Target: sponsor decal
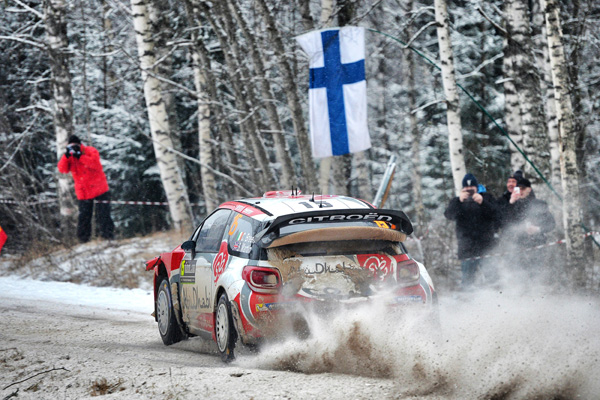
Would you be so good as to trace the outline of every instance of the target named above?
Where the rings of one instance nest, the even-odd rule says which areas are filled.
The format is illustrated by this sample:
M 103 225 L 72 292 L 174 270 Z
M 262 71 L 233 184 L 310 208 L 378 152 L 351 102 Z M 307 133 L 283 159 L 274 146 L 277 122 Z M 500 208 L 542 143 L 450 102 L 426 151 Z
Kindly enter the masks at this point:
M 204 296 L 198 293 L 198 288 L 194 286 L 189 290 L 184 291 L 183 302 L 185 309 L 192 309 L 196 310 L 210 307 L 210 297 L 208 294 L 208 290 L 206 286 L 204 288 Z
M 387 256 L 381 255 L 372 254 L 370 255 L 357 255 L 357 259 L 360 265 L 364 268 L 372 271 L 374 275 L 382 279 L 393 273 L 393 267 L 391 258 Z
M 182 260 L 180 270 L 180 280 L 182 284 L 195 284 L 196 260 Z
M 229 256 L 227 250 L 227 241 L 222 241 L 219 252 L 215 258 L 213 264 L 213 268 L 214 282 L 216 283 L 221 274 L 223 273 L 227 265 L 228 260 Z
M 261 304 L 256 304 L 256 311 L 258 312 L 271 311 L 278 310 L 283 308 L 285 304 L 281 303 L 259 303 Z
M 315 222 L 345 221 L 359 220 L 372 221 L 386 221 L 388 222 L 393 220 L 392 216 L 383 214 L 375 213 L 369 213 L 367 214 L 333 215 L 315 216 L 311 216 L 304 218 L 297 218 L 289 221 L 290 226 L 291 225 Z
M 421 296 L 415 295 L 411 295 L 407 296 L 399 296 L 395 297 L 395 301 L 397 304 L 416 303 L 418 302 L 421 303 L 423 302 L 423 298 Z
M 304 272 L 307 274 L 313 274 L 336 273 L 342 273 L 346 270 L 354 269 L 358 269 L 359 267 L 353 264 L 346 264 L 346 262 L 338 263 L 334 264 L 327 264 L 326 262 L 320 263 L 316 262 L 313 267 L 309 266 L 304 268 Z

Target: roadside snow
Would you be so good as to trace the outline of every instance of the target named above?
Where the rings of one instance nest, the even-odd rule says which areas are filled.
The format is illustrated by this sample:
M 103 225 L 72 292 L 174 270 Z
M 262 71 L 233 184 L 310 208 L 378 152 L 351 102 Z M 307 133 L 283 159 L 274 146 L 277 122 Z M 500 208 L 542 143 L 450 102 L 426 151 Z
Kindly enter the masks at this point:
M 17 301 L 22 300 L 45 302 L 53 302 L 65 305 L 94 307 L 100 309 L 128 311 L 143 313 L 147 316 L 153 312 L 153 295 L 151 291 L 140 289 L 123 289 L 104 287 L 96 287 L 65 282 L 44 282 L 31 279 L 21 279 L 17 277 L 0 277 L 0 286 L 2 290 L 0 298 L 9 298 Z

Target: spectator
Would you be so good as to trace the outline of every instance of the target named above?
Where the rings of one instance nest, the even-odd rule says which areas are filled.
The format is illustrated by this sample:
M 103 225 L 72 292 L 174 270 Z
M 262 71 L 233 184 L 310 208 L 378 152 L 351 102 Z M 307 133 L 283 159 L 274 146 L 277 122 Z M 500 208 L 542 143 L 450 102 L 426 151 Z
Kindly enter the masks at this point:
M 473 284 L 476 272 L 480 268 L 482 260 L 478 257 L 484 256 L 495 244 L 494 235 L 498 217 L 497 204 L 494 198 L 491 194 L 482 191 L 474 175 L 468 172 L 463 179 L 462 183 L 463 187 L 459 195 L 451 200 L 444 214 L 446 218 L 456 222 L 456 234 L 458 245 L 458 257 L 461 261 L 462 279 L 463 288 L 467 288 Z M 495 279 L 495 271 L 486 271 L 490 280 Z
M 522 248 L 529 248 L 547 243 L 546 234 L 554 229 L 555 225 L 555 221 L 546 202 L 536 198 L 535 194 L 528 179 L 524 178 L 520 178 L 517 182 L 516 188 L 511 194 L 507 208 L 506 222 L 510 224 L 508 231 L 511 238 Z
M 100 161 L 99 153 L 94 147 L 83 145 L 78 137 L 74 135 L 70 138 L 65 153 L 58 162 L 58 172 L 65 174 L 71 172 L 75 183 L 75 191 L 79 206 L 79 212 L 77 232 L 78 239 L 83 243 L 88 242 L 91 237 L 91 223 L 95 200 L 110 201 L 110 195 L 108 183 Z M 114 225 L 110 215 L 110 203 L 96 203 L 96 223 L 102 237 L 109 240 L 114 238 Z
M 499 197 L 497 202 L 498 204 L 499 217 L 498 221 L 499 221 L 498 229 L 501 229 L 505 224 L 505 219 L 507 218 L 509 202 L 514 189 L 517 185 L 517 181 L 522 178 L 523 178 L 523 174 L 521 170 L 517 170 L 507 179 L 506 186 L 507 190 Z

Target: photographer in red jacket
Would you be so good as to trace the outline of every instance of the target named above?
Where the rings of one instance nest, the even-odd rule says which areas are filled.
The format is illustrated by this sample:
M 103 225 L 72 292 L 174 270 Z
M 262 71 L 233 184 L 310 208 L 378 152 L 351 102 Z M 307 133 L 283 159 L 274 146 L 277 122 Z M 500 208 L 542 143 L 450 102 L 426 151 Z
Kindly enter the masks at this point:
M 88 242 L 91 237 L 91 221 L 94 209 L 94 200 L 110 201 L 110 196 L 108 184 L 101 164 L 98 151 L 93 147 L 83 145 L 78 137 L 74 135 L 69 138 L 65 154 L 61 158 L 58 163 L 59 172 L 65 174 L 71 172 L 74 180 L 76 196 L 79 201 L 79 214 L 77 232 L 78 239 L 83 243 Z M 96 224 L 102 237 L 106 239 L 114 239 L 114 225 L 110 215 L 110 203 L 96 203 Z

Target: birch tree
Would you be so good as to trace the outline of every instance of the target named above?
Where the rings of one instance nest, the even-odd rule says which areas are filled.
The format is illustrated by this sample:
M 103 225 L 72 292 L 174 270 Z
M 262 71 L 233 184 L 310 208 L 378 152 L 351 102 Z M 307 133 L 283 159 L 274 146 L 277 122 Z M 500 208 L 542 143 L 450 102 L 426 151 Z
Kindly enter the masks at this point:
M 288 188 L 297 185 L 296 179 L 289 150 L 283 135 L 284 130 L 275 106 L 275 100 L 270 83 L 266 76 L 266 69 L 257 45 L 238 6 L 235 1 L 227 0 L 229 9 L 234 16 L 245 39 L 248 44 L 255 71 L 260 88 L 261 99 L 266 111 L 269 123 L 270 132 L 273 138 L 275 146 L 276 157 L 281 165 L 281 173 L 280 184 L 284 187 Z
M 304 189 L 308 192 L 318 187 L 314 166 L 311 155 L 311 146 L 307 128 L 298 93 L 295 76 L 286 57 L 286 52 L 281 35 L 278 30 L 273 16 L 265 1 L 266 0 L 256 0 L 258 10 L 265 24 L 273 45 L 279 71 L 282 76 L 284 93 L 291 113 L 292 121 L 298 144 L 302 168 Z
M 561 177 L 563 196 L 563 223 L 565 229 L 569 272 L 571 272 L 573 287 L 586 287 L 584 248 L 584 238 L 581 231 L 581 223 L 579 191 L 579 176 L 575 148 L 575 132 L 573 111 L 567 81 L 567 68 L 561 30 L 560 10 L 557 0 L 542 0 L 545 15 L 550 61 L 552 68 L 552 75 L 559 131 L 559 142 Z
M 560 174 L 559 132 L 556 114 L 556 103 L 554 95 L 554 89 L 552 81 L 552 69 L 551 65 L 546 31 L 544 11 L 539 1 L 534 1 L 532 9 L 532 25 L 535 29 L 533 37 L 534 45 L 536 51 L 537 68 L 541 73 L 541 86 L 543 98 L 543 102 L 545 109 L 546 127 L 548 135 L 548 145 L 550 157 L 550 181 L 552 185 L 556 190 L 560 190 L 561 181 Z
M 503 71 L 504 77 L 502 81 L 503 83 L 505 102 L 505 124 L 508 135 L 515 144 L 515 146 L 510 146 L 510 159 L 511 171 L 524 170 L 525 161 L 522 155 L 516 147 L 523 148 L 524 146 L 523 133 L 521 129 L 521 115 L 519 102 L 519 98 L 516 87 L 515 72 L 513 67 L 515 54 L 514 56 L 515 46 L 509 44 L 509 40 L 507 32 L 505 31 L 505 36 L 503 40 Z
M 419 130 L 416 112 L 417 104 L 417 90 L 415 82 L 415 63 L 413 51 L 406 48 L 405 53 L 407 66 L 406 70 L 407 74 L 407 87 L 408 100 L 410 115 L 409 113 L 410 132 L 412 141 L 411 146 L 411 155 L 410 160 L 411 164 L 411 173 L 412 189 L 417 225 L 417 235 L 423 234 L 424 224 L 424 209 L 422 191 L 422 177 L 420 167 L 420 142 L 421 134 Z M 411 13 L 414 12 L 412 0 L 406 4 L 406 10 Z M 407 35 L 412 41 L 412 25 L 407 26 Z
M 505 0 L 505 10 L 507 21 L 508 46 L 513 63 L 510 71 L 515 85 L 519 101 L 520 119 L 520 129 L 523 139 L 523 148 L 525 153 L 543 175 L 547 175 L 549 171 L 548 139 L 546 131 L 542 102 L 540 79 L 534 57 L 528 8 L 525 2 L 518 0 Z M 520 164 L 526 173 L 534 183 L 542 182 L 531 166 L 522 160 Z M 541 189 L 539 183 L 535 189 Z
M 201 165 L 200 171 L 202 187 L 207 213 L 218 206 L 219 200 L 216 184 L 215 176 L 209 167 L 214 165 L 211 135 L 211 125 L 210 118 L 211 114 L 210 103 L 210 95 L 209 82 L 211 78 L 207 76 L 210 70 L 202 67 L 206 64 L 210 65 L 208 59 L 203 57 L 202 50 L 204 50 L 204 45 L 199 37 L 197 29 L 191 29 L 191 44 L 190 48 L 195 89 L 198 97 L 197 103 L 198 125 L 199 158 Z M 186 0 L 185 3 L 188 20 L 190 26 L 195 26 L 194 8 L 190 1 Z
M 51 81 L 52 97 L 51 113 L 53 118 L 56 141 L 56 150 L 58 160 L 64 152 L 69 137 L 74 133 L 73 124 L 73 100 L 71 88 L 71 76 L 69 70 L 69 56 L 66 17 L 66 4 L 64 0 L 49 0 L 44 2 L 44 12 L 43 17 L 46 35 L 47 49 L 49 56 L 52 77 Z M 58 193 L 60 212 L 63 217 L 63 228 L 69 230 L 74 224 L 76 214 L 73 196 L 73 181 L 69 175 L 57 173 L 58 187 Z
M 249 82 L 245 69 L 241 63 L 241 50 L 238 45 L 232 25 L 231 17 L 223 4 L 213 4 L 211 8 L 203 0 L 199 6 L 205 17 L 209 22 L 215 33 L 224 52 L 225 65 L 234 95 L 236 106 L 240 112 L 239 124 L 245 141 L 250 144 L 252 153 L 248 158 L 251 164 L 251 169 L 258 178 L 254 180 L 259 182 L 258 188 L 264 191 L 272 189 L 276 182 L 269 164 L 269 159 L 263 142 L 260 137 L 260 131 L 257 119 L 252 107 L 257 103 L 252 92 L 253 88 Z M 217 17 L 222 17 L 222 22 L 217 21 Z
M 459 193 L 462 187 L 462 180 L 466 172 L 463 150 L 463 140 L 460 115 L 459 100 L 455 76 L 455 71 L 449 26 L 449 19 L 446 0 L 436 0 L 434 1 L 441 66 L 442 78 L 447 109 L 448 140 L 453 180 L 456 193 Z
M 149 27 L 149 20 L 146 0 L 131 0 L 132 14 L 140 63 L 142 80 L 154 150 L 163 186 L 168 200 L 170 213 L 175 229 L 181 232 L 189 232 L 192 228 L 192 215 L 187 191 L 180 173 L 174 153 L 170 151 L 173 147 L 169 132 L 170 128 L 165 103 L 162 97 L 160 82 L 156 77 L 156 71 L 153 39 Z

